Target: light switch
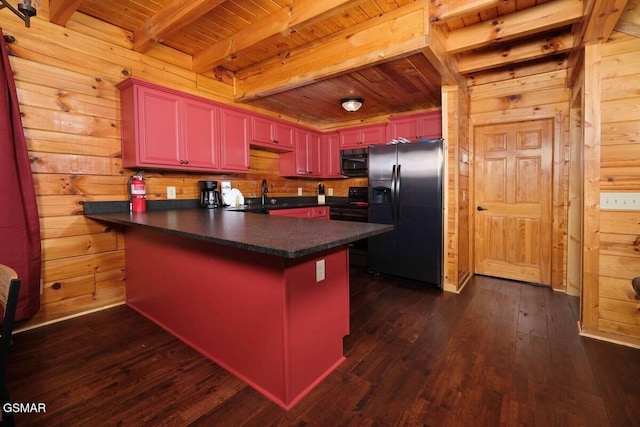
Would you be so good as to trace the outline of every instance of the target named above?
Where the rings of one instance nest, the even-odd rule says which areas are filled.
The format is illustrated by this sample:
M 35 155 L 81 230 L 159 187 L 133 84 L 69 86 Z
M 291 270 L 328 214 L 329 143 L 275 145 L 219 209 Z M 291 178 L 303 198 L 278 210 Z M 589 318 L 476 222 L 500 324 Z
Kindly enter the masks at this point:
M 325 260 L 323 259 L 321 260 L 316 261 L 316 282 L 324 281 L 325 277 Z
M 640 210 L 640 193 L 623 193 L 605 192 L 601 192 L 600 197 L 600 206 L 601 210 Z
M 333 196 L 333 188 L 328 188 L 328 196 Z
M 302 187 L 298 187 L 298 196 L 302 196 L 303 195 L 303 191 Z

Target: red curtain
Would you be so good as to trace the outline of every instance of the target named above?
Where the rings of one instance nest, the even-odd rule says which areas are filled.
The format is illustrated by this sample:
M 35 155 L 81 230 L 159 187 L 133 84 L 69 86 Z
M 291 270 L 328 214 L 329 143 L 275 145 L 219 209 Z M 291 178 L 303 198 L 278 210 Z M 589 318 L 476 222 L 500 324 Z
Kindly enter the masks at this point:
M 8 52 L 2 29 L 0 29 L 0 44 L 2 52 L 2 66 L 0 70 L 0 83 L 3 87 L 0 94 L 0 263 L 7 265 L 16 270 L 22 282 L 16 316 L 16 320 L 28 319 L 40 309 L 41 252 L 40 231 L 34 184 L 21 118 L 14 79 L 8 56 Z

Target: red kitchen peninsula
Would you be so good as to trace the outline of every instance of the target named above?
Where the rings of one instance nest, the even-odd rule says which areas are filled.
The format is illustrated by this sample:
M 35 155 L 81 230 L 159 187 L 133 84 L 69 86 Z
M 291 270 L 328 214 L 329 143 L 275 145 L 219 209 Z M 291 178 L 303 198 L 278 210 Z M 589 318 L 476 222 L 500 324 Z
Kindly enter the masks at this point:
M 92 218 L 126 226 L 126 303 L 236 376 L 285 409 L 290 409 L 343 361 L 343 337 L 349 333 L 349 265 L 347 243 L 391 230 L 388 225 L 305 219 L 216 210 L 195 209 L 132 214 L 126 213 L 87 215 Z

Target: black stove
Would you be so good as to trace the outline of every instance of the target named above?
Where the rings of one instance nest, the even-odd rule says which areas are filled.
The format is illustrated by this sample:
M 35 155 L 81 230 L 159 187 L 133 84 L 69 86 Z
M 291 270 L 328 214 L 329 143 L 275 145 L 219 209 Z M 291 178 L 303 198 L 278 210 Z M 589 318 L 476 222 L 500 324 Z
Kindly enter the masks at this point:
M 349 187 L 349 196 L 347 201 L 343 203 L 332 203 L 330 210 L 330 218 L 333 220 L 338 220 L 362 222 L 368 222 L 368 187 Z
M 330 220 L 336 220 L 362 222 L 368 222 L 368 187 L 349 187 L 349 196 L 347 201 L 343 203 L 332 203 L 330 207 Z M 367 263 L 367 239 L 363 239 L 349 244 L 349 255 L 350 263 L 359 266 L 366 267 Z

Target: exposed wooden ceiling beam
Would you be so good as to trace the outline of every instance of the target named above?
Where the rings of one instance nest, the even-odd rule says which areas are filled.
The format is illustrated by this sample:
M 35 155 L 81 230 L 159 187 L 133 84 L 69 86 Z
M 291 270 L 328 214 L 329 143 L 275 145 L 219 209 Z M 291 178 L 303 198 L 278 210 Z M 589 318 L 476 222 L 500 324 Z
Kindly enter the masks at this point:
M 627 34 L 632 35 L 636 37 L 640 37 L 640 0 L 628 0 L 625 9 L 625 11 L 615 26 L 615 30 L 623 32 Z
M 428 44 L 421 52 L 438 71 L 442 79 L 442 85 L 454 85 L 465 86 L 465 81 L 458 71 L 458 66 L 455 57 L 446 53 L 446 37 L 442 30 L 438 27 L 431 27 L 430 30 Z
M 420 51 L 427 43 L 429 27 L 428 18 L 428 0 L 420 0 L 347 29 L 299 49 L 293 50 L 287 58 L 270 60 L 239 72 L 236 76 L 236 101 L 248 100 L 295 88 L 334 76 Z
M 583 44 L 606 42 L 623 12 L 628 0 L 596 0 L 592 11 L 588 19 L 583 39 Z
M 431 22 L 435 24 L 443 24 L 457 18 L 461 18 L 492 8 L 514 2 L 516 0 L 442 0 L 438 1 L 432 1 L 430 10 L 431 16 Z
M 575 37 L 575 46 L 580 48 L 573 50 L 568 59 L 568 66 L 569 72 L 568 83 L 568 87 L 572 87 L 578 77 L 583 66 L 584 56 L 583 47 L 588 44 L 604 42 L 608 39 L 615 25 L 625 8 L 627 0 L 585 0 L 584 14 L 586 18 L 575 28 L 573 32 Z
M 192 63 L 193 70 L 197 72 L 204 72 L 209 71 L 239 52 L 271 37 L 278 34 L 294 31 L 296 27 L 305 25 L 351 6 L 356 0 L 299 0 L 288 7 L 284 7 L 277 12 L 225 39 L 194 55 Z
M 518 38 L 578 22 L 583 15 L 583 2 L 579 0 L 557 0 L 532 7 L 496 19 L 486 21 L 450 32 L 447 41 L 447 51 L 452 54 Z
M 570 32 L 556 37 L 534 39 L 501 49 L 497 49 L 490 51 L 476 53 L 458 58 L 458 69 L 460 73 L 465 74 L 471 73 L 536 59 L 550 55 L 570 51 L 574 45 L 574 37 Z
M 134 50 L 143 53 L 147 51 L 166 36 L 190 24 L 220 5 L 225 0 L 191 0 L 188 2 L 181 0 L 173 0 L 157 14 L 155 15 L 133 33 L 134 45 Z
M 75 12 L 79 7 L 84 0 L 49 0 L 49 18 L 50 22 L 54 23 L 61 26 L 65 26 L 68 21 Z

